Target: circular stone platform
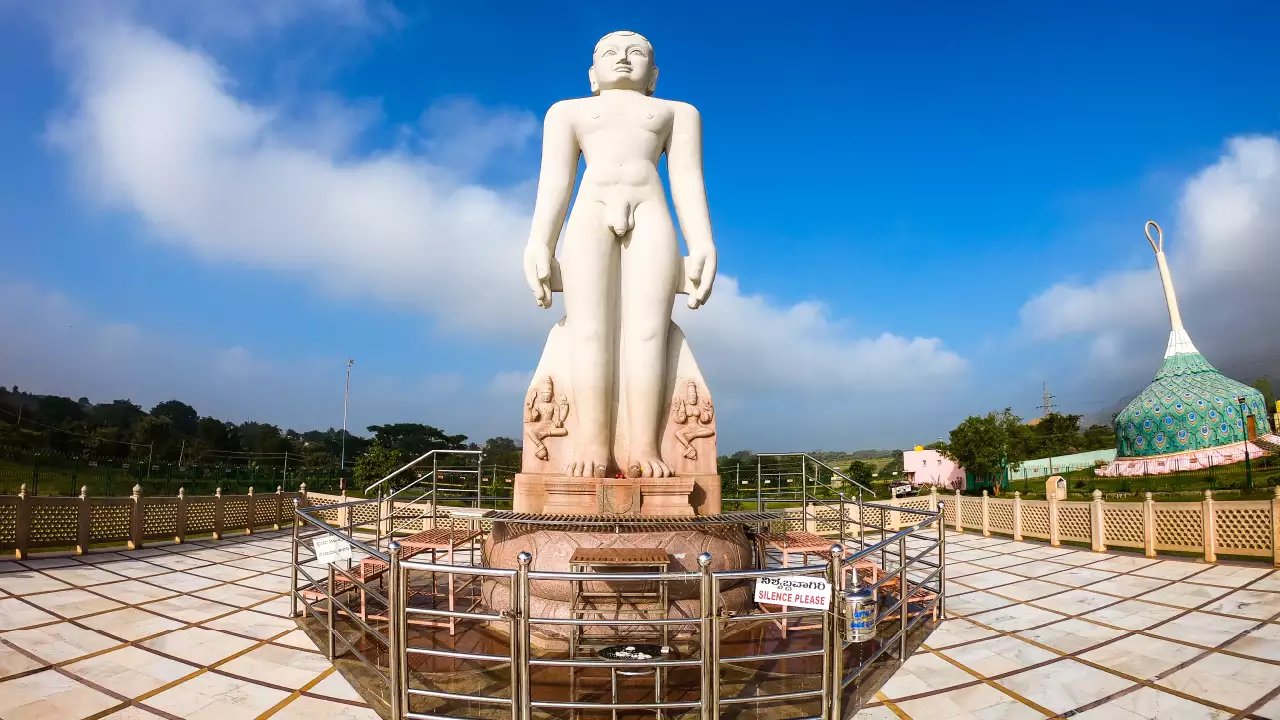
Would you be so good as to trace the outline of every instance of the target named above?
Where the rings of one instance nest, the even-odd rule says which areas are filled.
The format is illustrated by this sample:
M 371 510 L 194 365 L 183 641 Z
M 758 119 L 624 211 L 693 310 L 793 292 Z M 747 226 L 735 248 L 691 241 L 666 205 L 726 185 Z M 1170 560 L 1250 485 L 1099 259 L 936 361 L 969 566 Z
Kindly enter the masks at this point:
M 706 552 L 712 556 L 711 570 L 716 571 L 748 569 L 753 566 L 753 552 L 743 524 L 736 523 L 690 525 L 687 518 L 675 518 L 666 526 L 654 522 L 656 517 L 643 524 L 628 524 L 625 518 L 619 518 L 616 524 L 588 528 L 576 527 L 571 520 L 556 524 L 496 522 L 484 545 L 484 564 L 491 567 L 517 568 L 517 554 L 524 551 L 532 553 L 532 571 L 568 572 L 570 559 L 577 548 L 611 548 L 660 549 L 668 554 L 670 572 L 698 572 L 698 554 Z M 566 581 L 533 580 L 530 586 L 533 617 L 569 618 L 572 593 L 571 583 Z M 699 581 L 668 582 L 668 617 L 699 618 Z M 725 611 L 740 612 L 749 607 L 752 600 L 747 581 L 730 581 L 721 584 L 720 604 Z M 511 607 L 509 583 L 504 579 L 486 578 L 482 590 L 485 603 L 494 610 L 500 611 Z M 534 623 L 530 632 L 544 644 L 565 641 L 569 627 Z M 584 583 L 584 590 L 590 592 L 654 590 L 637 583 L 610 583 L 597 581 Z M 618 634 L 651 632 L 652 626 L 637 625 L 617 628 Z M 605 606 L 603 617 L 614 618 L 612 606 Z

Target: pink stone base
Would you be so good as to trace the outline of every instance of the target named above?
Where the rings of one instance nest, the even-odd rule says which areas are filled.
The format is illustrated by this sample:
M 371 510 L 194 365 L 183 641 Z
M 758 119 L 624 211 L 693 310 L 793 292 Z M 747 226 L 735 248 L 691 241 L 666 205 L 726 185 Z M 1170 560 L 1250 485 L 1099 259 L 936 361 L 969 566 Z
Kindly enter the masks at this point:
M 662 478 L 590 478 L 530 473 L 520 473 L 515 476 L 513 506 L 514 512 L 560 515 L 597 515 L 606 514 L 664 516 L 712 515 L 721 512 L 721 488 L 719 475 L 697 475 Z M 599 499 L 599 489 L 604 486 L 608 506 L 602 506 Z M 636 484 L 639 488 L 640 503 L 634 502 Z
M 712 555 L 712 570 L 738 570 L 753 566 L 752 549 L 742 526 L 734 524 L 715 525 L 677 530 L 628 530 L 624 525 L 616 531 L 590 531 L 497 522 L 484 545 L 485 564 L 492 567 L 516 568 L 516 555 L 523 550 L 532 553 L 532 570 L 569 572 L 569 560 L 576 548 L 663 548 L 670 557 L 669 571 L 698 571 L 697 555 L 705 551 Z M 534 617 L 568 618 L 572 589 L 569 581 L 535 581 L 530 584 Z M 669 612 L 672 617 L 698 617 L 699 582 L 669 582 Z M 721 606 L 728 612 L 743 612 L 752 603 L 749 582 L 722 584 Z M 495 612 L 510 608 L 509 588 L 505 580 L 486 579 L 482 590 L 485 604 Z M 558 642 L 564 639 L 567 626 L 535 625 L 530 630 L 544 642 Z M 606 591 L 612 589 L 612 582 L 585 583 L 586 591 Z M 618 589 L 641 590 L 636 583 L 622 583 Z M 637 626 L 629 629 L 635 634 L 650 632 L 652 628 Z

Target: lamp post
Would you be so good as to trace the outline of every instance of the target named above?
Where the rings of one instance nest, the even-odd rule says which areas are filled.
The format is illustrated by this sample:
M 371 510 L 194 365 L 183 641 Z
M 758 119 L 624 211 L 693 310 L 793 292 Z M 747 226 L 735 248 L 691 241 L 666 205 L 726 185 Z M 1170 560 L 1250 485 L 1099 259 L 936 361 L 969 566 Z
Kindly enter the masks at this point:
M 1241 422 L 1243 426 L 1246 473 L 1246 487 L 1251 490 L 1254 488 L 1251 471 L 1248 430 L 1246 396 L 1240 395 L 1237 399 L 1241 409 Z
M 347 424 L 349 393 L 351 369 L 354 359 L 349 359 L 347 364 L 346 377 L 346 383 L 344 395 L 343 428 L 341 442 L 340 473 L 345 469 L 345 441 L 347 434 Z

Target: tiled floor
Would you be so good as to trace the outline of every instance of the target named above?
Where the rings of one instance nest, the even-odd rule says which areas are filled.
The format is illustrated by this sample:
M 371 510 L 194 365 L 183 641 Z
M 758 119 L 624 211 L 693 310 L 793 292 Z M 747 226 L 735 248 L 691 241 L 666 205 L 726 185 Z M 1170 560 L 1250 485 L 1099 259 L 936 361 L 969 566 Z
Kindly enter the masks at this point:
M 307 719 L 376 720 L 377 716 L 287 616 L 289 532 L 261 532 L 250 536 L 150 547 L 136 552 L 97 553 L 75 558 L 40 558 L 24 562 L 0 561 L 0 720 L 77 720 L 87 718 L 122 720 L 194 719 L 201 720 Z
M 857 718 L 872 719 L 1006 720 L 1053 717 L 1099 719 L 1280 718 L 1280 573 L 1267 568 L 1162 560 L 955 534 L 949 536 L 947 619 Z M 74 558 L 0 561 L 0 719 L 223 720 L 302 719 L 375 720 L 376 716 L 288 617 L 288 533 L 278 532 Z
M 1147 559 L 1127 554 L 1087 552 L 1072 548 L 948 533 L 948 590 L 946 619 L 877 695 L 877 702 L 859 711 L 858 720 L 918 719 L 973 720 L 1080 717 L 1090 720 L 1280 718 L 1280 572 L 1264 567 Z

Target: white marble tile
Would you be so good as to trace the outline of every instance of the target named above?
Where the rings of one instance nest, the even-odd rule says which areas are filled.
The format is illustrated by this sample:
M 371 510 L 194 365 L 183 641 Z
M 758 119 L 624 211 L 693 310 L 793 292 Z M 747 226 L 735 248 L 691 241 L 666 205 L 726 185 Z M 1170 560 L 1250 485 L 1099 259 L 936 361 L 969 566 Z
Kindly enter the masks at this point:
M 955 580 L 960 583 L 978 589 L 987 589 L 1021 581 L 1022 577 L 997 570 L 988 570 L 983 572 L 971 574 Z
M 362 698 L 341 673 L 334 671 L 310 688 L 308 693 L 333 698 L 364 702 Z
M 97 594 L 78 589 L 73 589 L 40 594 L 27 598 L 28 601 L 51 613 L 72 619 L 91 614 L 121 607 L 121 604 Z
M 1042 577 L 1043 580 L 1073 587 L 1081 587 L 1116 577 L 1117 573 L 1083 567 L 1079 567 Z
M 1280 661 L 1280 625 L 1269 623 L 1250 631 L 1244 636 L 1228 644 L 1225 649 L 1246 655 L 1274 661 Z
M 143 641 L 141 645 L 173 657 L 201 666 L 213 665 L 256 644 L 256 641 L 204 628 L 194 627 L 176 631 Z
M 251 720 L 288 697 L 289 693 L 214 673 L 204 673 L 149 698 L 144 702 L 150 707 L 191 720 Z
M 1014 605 L 1009 607 L 990 611 L 972 616 L 973 620 L 998 630 L 1009 632 L 1047 624 L 1062 620 L 1065 616 L 1050 611 L 1028 605 Z
M 1026 671 L 994 681 L 1025 698 L 1056 713 L 1065 713 L 1113 694 L 1134 684 L 1125 679 L 1069 659 L 1064 659 L 1042 667 Z
M 123 576 L 90 566 L 81 566 L 46 569 L 43 573 L 68 584 L 82 587 L 96 585 L 123 580 Z
M 330 664 L 326 657 L 317 653 L 270 645 L 266 645 L 254 649 L 219 666 L 222 671 L 250 679 L 259 678 L 284 687 L 299 688 L 313 680 L 329 668 Z
M 1203 652 L 1201 649 L 1162 639 L 1138 635 L 1131 635 L 1085 653 L 1079 657 L 1111 670 L 1143 680 L 1150 680 L 1170 669 L 1190 660 Z
M 1140 600 L 1185 608 L 1193 608 L 1198 607 L 1227 594 L 1229 590 L 1221 587 L 1197 584 L 1186 582 L 1178 582 L 1150 592 L 1140 596 Z
M 271 716 L 272 720 L 314 720 L 319 717 L 328 720 L 379 720 L 379 716 L 374 711 L 367 707 L 359 707 L 308 697 L 299 697 Z
M 1129 572 L 1150 566 L 1159 562 L 1158 560 L 1138 556 L 1120 555 L 1090 565 L 1089 568 L 1115 572 Z
M 1132 572 L 1135 575 L 1170 580 L 1182 580 L 1205 570 L 1209 567 L 1203 564 L 1177 560 L 1165 560 Z
M 1137 596 L 1169 584 L 1168 580 L 1131 575 L 1120 575 L 1120 576 L 1089 585 L 1087 590 L 1128 598 Z
M 116 700 L 54 670 L 50 669 L 0 683 L 0 717 L 10 720 L 76 720 L 88 717 L 119 704 Z
M 1102 594 L 1083 589 L 1075 589 L 1065 592 L 1033 600 L 1032 604 L 1057 612 L 1069 615 L 1080 615 L 1120 602 L 1120 598 Z
M 1024 602 L 1054 594 L 1063 592 L 1068 588 L 1038 579 L 1025 579 L 1015 583 L 1001 587 L 993 591 L 996 594 Z
M 947 619 L 938 625 L 924 641 L 926 646 L 935 649 L 943 648 L 975 640 L 985 639 L 1000 634 L 996 631 L 987 629 L 963 619 Z
M 1183 609 L 1158 605 L 1137 600 L 1127 600 L 1086 614 L 1083 619 L 1132 630 L 1141 630 L 1181 614 Z
M 163 657 L 136 647 L 125 647 L 114 651 L 76 662 L 66 666 L 66 670 L 80 678 L 130 698 L 135 698 L 162 686 L 180 679 L 197 671 L 197 667 Z
M 1280 593 L 1265 592 L 1250 590 L 1238 590 L 1201 608 L 1204 611 L 1264 620 L 1280 614 Z
M 95 587 L 94 592 L 123 603 L 130 604 L 138 604 L 169 597 L 179 594 L 178 591 L 152 584 L 135 580 L 120 581 Z
M 1057 573 L 1069 570 L 1070 566 L 1046 560 L 1036 560 L 1027 563 L 1009 567 L 1006 572 L 1020 575 L 1025 577 L 1040 578 Z
M 1213 648 L 1258 625 L 1256 621 L 1245 619 L 1222 617 L 1199 612 L 1194 612 L 1148 629 L 1148 633 L 1171 639 Z
M 1231 714 L 1149 687 L 1142 687 L 1088 711 L 1079 714 L 1073 717 L 1085 720 L 1226 720 Z
M 12 595 L 24 595 L 49 591 L 69 589 L 73 586 L 34 570 L 19 570 L 12 572 L 0 573 L 0 590 Z
M 985 684 L 978 684 L 897 704 L 900 709 L 912 718 L 938 720 L 1040 720 L 1046 716 L 997 689 Z
M 942 658 L 930 653 L 919 653 L 908 658 L 906 663 L 885 683 L 881 690 L 884 695 L 891 699 L 935 691 L 966 683 L 974 682 L 976 678 Z
M 1223 565 L 1217 565 L 1188 579 L 1189 582 L 1236 588 L 1243 586 L 1270 573 L 1272 569 L 1258 567 Z
M 1240 710 L 1280 686 L 1280 666 L 1217 653 L 1212 654 L 1156 682 L 1161 685 L 1195 697 L 1201 698 Z
M 989 677 L 1024 669 L 1031 666 L 1058 658 L 1057 654 L 1038 647 L 1013 636 L 1003 636 L 944 650 L 939 652 L 984 677 Z
M 131 642 L 182 627 L 183 623 L 156 615 L 136 608 L 123 608 L 115 611 L 83 618 L 80 623 L 102 632 Z
M 1079 619 L 1071 618 L 1060 622 L 1038 628 L 1018 631 L 1019 636 L 1065 653 L 1074 654 L 1124 634 L 1126 631 Z
M 7 632 L 0 636 L 6 641 L 49 663 L 60 663 L 109 648 L 120 645 L 120 642 L 97 632 L 78 627 L 68 621 L 56 624 Z
M 21 600 L 14 598 L 0 598 L 0 631 L 19 629 L 56 621 L 58 618 Z

